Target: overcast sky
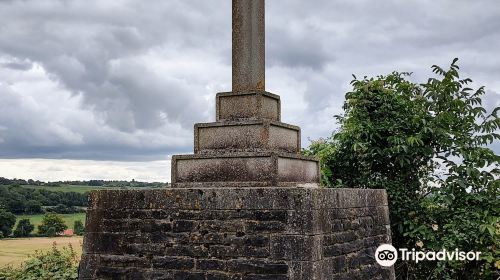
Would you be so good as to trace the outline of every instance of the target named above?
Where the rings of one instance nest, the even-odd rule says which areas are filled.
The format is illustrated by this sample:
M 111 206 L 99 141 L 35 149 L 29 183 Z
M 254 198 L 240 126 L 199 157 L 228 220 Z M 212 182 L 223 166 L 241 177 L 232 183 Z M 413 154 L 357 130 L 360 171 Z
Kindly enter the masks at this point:
M 231 90 L 231 0 L 94 1 L 32 0 L 0 0 L 0 176 L 46 180 L 83 179 L 135 179 L 147 181 L 170 181 L 170 154 L 192 153 L 193 123 L 214 121 L 215 93 Z M 266 0 L 266 90 L 282 96 L 282 121 L 301 126 L 304 146 L 311 139 L 329 136 L 337 126 L 332 116 L 339 113 L 353 73 L 358 76 L 386 74 L 394 70 L 414 72 L 413 80 L 421 82 L 431 75 L 430 66 L 434 64 L 446 66 L 457 56 L 464 76 L 472 77 L 475 86 L 484 85 L 487 89 L 485 105 L 490 108 L 500 105 L 500 5 L 498 0 L 416 0 L 412 1 L 324 0 Z

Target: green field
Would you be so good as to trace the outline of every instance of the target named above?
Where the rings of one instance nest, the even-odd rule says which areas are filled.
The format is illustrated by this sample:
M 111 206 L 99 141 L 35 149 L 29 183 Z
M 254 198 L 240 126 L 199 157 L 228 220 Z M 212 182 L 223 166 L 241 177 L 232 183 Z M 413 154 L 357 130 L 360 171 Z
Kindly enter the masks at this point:
M 18 266 L 37 250 L 49 250 L 54 244 L 58 247 L 71 245 L 79 257 L 80 253 L 81 255 L 83 237 L 79 236 L 74 236 L 72 237 L 63 237 L 47 238 L 43 237 L 31 238 L 9 238 L 0 240 L 0 268 L 8 265 L 11 266 Z
M 108 189 L 104 187 L 93 186 L 73 185 L 50 186 L 46 186 L 26 185 L 22 185 L 23 188 L 35 189 L 42 189 L 50 191 L 59 192 L 73 192 L 82 193 L 89 192 L 93 190 L 97 190 Z
M 74 214 L 59 214 L 63 219 L 68 227 L 72 229 L 75 221 L 80 219 L 85 225 L 85 213 L 76 213 Z M 30 219 L 30 222 L 35 225 L 35 228 L 34 233 L 37 233 L 39 223 L 40 225 L 41 223 L 44 215 L 43 214 L 40 214 L 36 215 L 22 215 L 16 216 L 18 221 L 21 219 Z

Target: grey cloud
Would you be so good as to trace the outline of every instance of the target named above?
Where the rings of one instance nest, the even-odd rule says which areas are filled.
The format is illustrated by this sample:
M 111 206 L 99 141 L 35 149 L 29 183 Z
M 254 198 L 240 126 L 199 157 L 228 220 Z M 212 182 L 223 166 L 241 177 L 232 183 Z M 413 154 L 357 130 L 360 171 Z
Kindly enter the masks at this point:
M 24 71 L 28 70 L 32 68 L 32 63 L 28 61 L 12 61 L 14 62 L 9 62 L 1 63 L 0 66 L 1 67 L 16 70 Z
M 143 55 L 152 49 L 163 47 L 183 48 L 205 45 L 207 36 L 215 32 L 215 28 L 206 28 L 209 24 L 201 25 L 207 18 L 202 17 L 202 8 L 207 8 L 206 3 L 193 8 L 200 1 L 172 1 L 160 4 L 156 7 L 133 2 L 126 5 L 101 4 L 78 1 L 67 2 L 59 1 L 23 1 L 2 8 L 4 19 L 12 18 L 7 25 L 0 29 L 0 49 L 12 56 L 31 59 L 38 62 L 56 79 L 69 90 L 76 94 L 82 94 L 85 104 L 108 116 L 108 123 L 124 130 L 148 128 L 160 125 L 153 105 L 165 104 L 168 121 L 175 122 L 182 119 L 185 126 L 196 118 L 201 118 L 204 110 L 193 96 L 189 97 L 189 87 L 178 85 L 172 85 L 172 77 L 152 77 L 141 65 L 111 66 L 113 62 L 127 61 L 130 57 Z M 195 32 L 198 27 L 209 33 Z M 118 122 L 122 118 L 128 125 Z M 193 89 L 197 89 L 196 85 L 189 85 Z
M 496 107 L 500 107 L 500 91 L 496 92 L 492 90 L 487 89 L 485 92 L 485 95 L 483 95 L 482 100 L 482 106 L 484 106 L 488 113 L 491 113 Z
M 66 99 L 71 98 L 66 92 L 53 92 L 54 98 L 48 99 L 46 104 L 37 102 L 29 96 L 24 97 L 6 86 L 0 85 L 0 158 L 30 158 L 34 157 L 112 160 L 143 160 L 165 158 L 172 153 L 189 150 L 189 135 L 180 128 L 173 125 L 162 125 L 158 131 L 139 131 L 126 133 L 104 123 L 91 111 L 78 108 Z M 58 104 L 71 107 L 67 108 L 57 108 Z M 62 103 L 56 104 L 57 99 Z
M 272 67 L 276 64 L 283 67 L 305 67 L 310 68 L 316 71 L 322 71 L 325 65 L 334 61 L 334 55 L 330 52 L 322 45 L 322 41 L 318 32 L 304 32 L 300 34 L 294 34 L 294 36 L 288 33 L 284 26 L 280 28 L 273 27 L 275 28 L 268 30 L 267 49 L 267 65 Z
M 330 1 L 311 2 L 295 0 L 283 1 L 278 0 L 268 2 L 268 31 L 283 31 L 278 34 L 268 34 L 268 43 L 274 39 L 276 45 L 285 42 L 281 47 L 287 49 L 283 53 L 300 53 L 295 58 L 277 54 L 279 50 L 271 54 L 276 56 L 270 60 L 287 59 L 279 64 L 291 67 L 299 65 L 303 57 L 309 57 L 311 62 L 320 55 L 322 64 L 315 63 L 314 72 L 294 71 L 288 72 L 297 80 L 305 80 L 307 85 L 305 103 L 309 113 L 303 116 L 303 134 L 315 138 L 327 135 L 334 129 L 334 125 L 325 126 L 311 125 L 319 120 L 325 120 L 324 116 L 331 116 L 340 111 L 345 93 L 349 88 L 351 74 L 372 76 L 389 73 L 395 70 L 415 72 L 413 79 L 418 82 L 424 81 L 431 75 L 430 66 L 436 64 L 446 67 L 454 57 L 459 57 L 463 72 L 481 85 L 498 88 L 495 77 L 499 70 L 500 57 L 496 53 L 500 46 L 500 6 L 494 1 Z M 297 36 L 311 39 L 302 39 L 306 44 L 313 42 L 306 49 L 299 43 L 288 44 Z M 490 98 L 498 99 L 497 94 Z M 293 38 L 288 41 L 282 38 Z M 328 56 L 322 53 L 327 50 Z
M 216 91 L 230 90 L 231 28 L 231 1 L 224 0 L 120 1 L 98 1 L 16 0 L 0 2 L 0 84 L 0 106 L 4 111 L 0 113 L 0 157 L 28 157 L 142 160 L 163 158 L 168 154 L 191 151 L 192 123 L 213 120 L 213 101 Z M 305 144 L 307 139 L 327 136 L 336 128 L 332 115 L 340 113 L 345 93 L 352 74 L 360 76 L 386 74 L 394 70 L 414 72 L 415 81 L 422 81 L 430 75 L 429 67 L 433 64 L 448 65 L 454 57 L 461 57 L 460 64 L 465 74 L 489 90 L 486 99 L 487 104 L 498 103 L 500 64 L 500 7 L 495 0 L 472 1 L 378 1 L 324 0 L 318 1 L 288 0 L 267 0 L 267 49 L 268 85 L 273 92 L 281 95 L 284 104 L 294 104 L 295 111 L 284 108 L 283 119 L 301 125 Z M 40 75 L 19 74 L 36 72 L 39 65 L 57 88 L 57 94 L 51 87 L 39 86 Z

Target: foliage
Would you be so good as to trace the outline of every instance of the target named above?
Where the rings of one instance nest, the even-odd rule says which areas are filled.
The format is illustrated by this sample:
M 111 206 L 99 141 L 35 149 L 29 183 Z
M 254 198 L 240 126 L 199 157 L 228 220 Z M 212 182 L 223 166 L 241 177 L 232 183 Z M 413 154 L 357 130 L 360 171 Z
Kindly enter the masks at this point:
M 481 105 L 484 87 L 474 90 L 469 87 L 471 79 L 461 79 L 456 58 L 447 71 L 437 66 L 431 67 L 438 77 L 430 78 L 425 84 L 416 84 L 408 81 L 409 73 L 395 73 L 374 78 L 354 79 L 352 83 L 353 90 L 347 94 L 344 106 L 345 114 L 336 118 L 342 127 L 329 138 L 314 142 L 306 153 L 320 156 L 324 183 L 330 186 L 342 186 L 368 188 L 386 188 L 389 197 L 394 246 L 412 249 L 438 251 L 443 248 L 482 252 L 481 262 L 436 262 L 404 263 L 397 268 L 398 276 L 405 279 L 489 279 L 495 274 L 495 260 L 499 260 L 500 206 L 498 189 L 499 157 L 486 146 L 499 139 L 500 120 L 497 115 L 498 107 L 490 113 Z
M 62 217 L 65 223 L 68 227 L 69 228 L 71 228 L 76 220 L 85 220 L 86 214 L 84 213 L 77 213 L 73 214 L 57 214 Z M 38 226 L 42 224 L 43 219 L 45 216 L 45 214 L 41 215 L 42 214 L 38 214 L 36 215 L 22 215 L 16 216 L 18 221 L 22 219 L 29 219 L 31 223 L 35 226 L 35 234 L 38 234 Z
M 2 177 L 0 177 L 0 185 L 17 185 L 34 184 L 32 185 L 38 184 L 42 184 L 42 182 L 38 181 L 39 180 L 35 181 L 31 179 L 27 180 L 28 181 L 21 179 L 9 179 Z
M 166 183 L 152 183 L 140 182 L 133 180 L 131 182 L 123 181 L 107 181 L 101 180 L 79 181 L 52 182 L 46 183 L 32 180 L 12 179 L 12 180 L 0 177 L 0 209 L 4 209 L 17 215 L 43 213 L 44 207 L 55 212 L 62 214 L 81 212 L 78 208 L 86 206 L 88 201 L 88 192 L 95 189 L 118 188 L 155 188 L 164 187 Z M 56 206 L 50 208 L 48 206 Z
M 11 233 L 16 221 L 16 216 L 11 213 L 4 210 L 0 210 L 0 232 L 2 233 L 2 237 L 8 237 Z
M 83 235 L 85 230 L 85 228 L 81 220 L 76 220 L 74 223 L 74 228 L 73 226 L 74 232 L 77 235 Z
M 13 233 L 15 237 L 28 237 L 34 229 L 35 228 L 33 224 L 32 225 L 29 219 L 21 219 L 18 223 Z
M 70 243 L 69 247 L 65 247 L 59 250 L 54 244 L 51 250 L 46 252 L 37 252 L 32 256 L 19 268 L 12 268 L 12 267 L 0 269 L 0 280 L 69 280 L 78 278 L 77 272 L 78 258 Z
M 67 207 L 76 206 L 86 206 L 88 201 L 87 194 L 72 192 L 68 192 L 50 191 L 42 188 L 34 189 L 17 186 L 4 186 L 0 185 L 0 205 L 2 205 L 9 211 L 15 214 L 27 214 L 42 213 L 42 206 L 55 206 L 61 204 Z
M 26 202 L 25 209 L 24 213 L 30 214 L 34 214 L 43 213 L 42 205 L 39 201 L 35 200 L 30 200 Z
M 55 237 L 57 234 L 55 227 L 50 227 L 46 230 L 45 235 L 48 237 Z
M 83 212 L 85 211 L 80 208 L 78 208 L 74 206 L 68 206 L 61 204 L 56 205 L 58 206 L 47 208 L 47 212 L 52 212 L 62 214 L 70 214 Z
M 138 188 L 136 187 L 157 188 L 164 187 L 166 183 L 156 182 L 145 182 L 135 181 L 133 178 L 132 181 L 122 181 L 114 180 L 110 181 L 100 180 L 76 181 L 67 181 L 45 182 L 30 179 L 26 180 L 22 179 L 8 179 L 0 176 L 0 185 L 11 185 L 24 186 L 28 185 L 35 186 L 42 186 L 61 187 L 70 185 L 75 186 L 84 186 L 107 187 L 131 187 Z
M 48 213 L 44 216 L 44 217 L 41 224 L 38 227 L 38 233 L 42 235 L 53 236 L 54 236 L 61 233 L 68 228 L 64 221 L 62 217 L 56 214 Z

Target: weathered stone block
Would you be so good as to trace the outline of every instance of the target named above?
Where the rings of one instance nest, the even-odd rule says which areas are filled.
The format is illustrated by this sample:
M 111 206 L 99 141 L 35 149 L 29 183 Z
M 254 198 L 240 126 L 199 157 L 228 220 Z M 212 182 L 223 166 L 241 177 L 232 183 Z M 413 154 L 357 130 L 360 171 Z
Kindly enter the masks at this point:
M 278 151 L 290 153 L 299 153 L 301 148 L 300 137 L 300 128 L 295 126 L 273 121 L 259 120 L 247 120 L 243 121 L 238 121 L 195 124 L 194 143 L 194 151 L 196 154 L 201 153 L 208 153 L 238 151 L 250 152 L 269 151 Z
M 257 120 L 262 119 L 276 121 L 280 121 L 281 117 L 281 104 L 279 96 L 271 93 L 262 91 L 263 92 L 240 92 L 236 93 L 230 92 L 222 93 L 218 93 L 216 97 L 216 118 L 217 122 L 222 121 L 234 120 L 251 119 Z
M 236 184 L 244 185 L 273 186 L 284 184 L 309 183 L 316 183 L 319 179 L 319 162 L 315 159 L 294 154 L 267 152 L 261 153 L 232 153 L 220 155 L 188 155 L 174 156 L 172 159 L 172 185 L 175 187 L 192 187 L 194 183 L 198 183 L 198 187 L 215 187 L 206 183 L 215 183 L 219 187 L 232 187 Z
M 261 279 L 314 280 L 353 279 L 394 279 L 393 270 L 383 269 L 375 263 L 373 256 L 378 244 L 390 242 L 390 235 L 385 190 L 326 189 L 317 187 L 297 185 L 293 187 L 254 188 L 174 188 L 138 191 L 96 191 L 91 193 L 80 273 L 80 279 Z
M 320 235 L 283 235 L 273 235 L 271 238 L 271 257 L 274 259 L 292 260 L 307 261 L 317 261 L 322 257 L 321 246 L 322 239 Z

